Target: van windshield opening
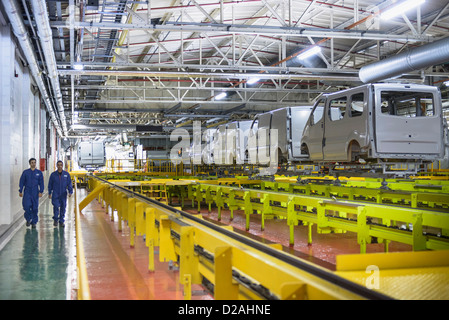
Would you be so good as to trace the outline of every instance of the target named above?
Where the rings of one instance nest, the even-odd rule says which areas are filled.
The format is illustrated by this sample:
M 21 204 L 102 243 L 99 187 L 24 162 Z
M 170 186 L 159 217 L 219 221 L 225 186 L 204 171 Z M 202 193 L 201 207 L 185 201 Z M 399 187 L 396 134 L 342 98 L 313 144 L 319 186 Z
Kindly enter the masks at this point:
M 381 91 L 381 113 L 387 115 L 407 117 L 427 117 L 434 116 L 435 112 L 433 94 L 429 92 L 420 92 L 398 91 Z

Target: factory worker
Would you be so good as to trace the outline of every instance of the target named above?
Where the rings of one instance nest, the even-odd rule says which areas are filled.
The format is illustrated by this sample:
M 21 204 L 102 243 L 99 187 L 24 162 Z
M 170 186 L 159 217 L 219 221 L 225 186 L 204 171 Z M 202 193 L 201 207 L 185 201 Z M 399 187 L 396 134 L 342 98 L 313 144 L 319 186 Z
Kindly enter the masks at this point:
M 60 227 L 64 227 L 64 221 L 66 209 L 67 197 L 67 191 L 69 192 L 69 196 L 73 195 L 73 190 L 71 178 L 68 172 L 63 170 L 63 162 L 59 160 L 57 163 L 57 170 L 50 175 L 48 187 L 49 197 L 52 201 L 54 214 L 53 218 L 54 220 L 54 226 L 58 226 L 58 222 Z
M 43 175 L 41 171 L 36 168 L 36 159 L 32 157 L 29 161 L 30 168 L 23 171 L 19 183 L 19 196 L 23 198 L 22 202 L 23 208 L 25 212 L 24 217 L 26 221 L 26 226 L 32 226 L 32 228 L 35 228 L 38 221 L 38 215 L 39 197 L 42 197 L 44 190 L 44 184 Z

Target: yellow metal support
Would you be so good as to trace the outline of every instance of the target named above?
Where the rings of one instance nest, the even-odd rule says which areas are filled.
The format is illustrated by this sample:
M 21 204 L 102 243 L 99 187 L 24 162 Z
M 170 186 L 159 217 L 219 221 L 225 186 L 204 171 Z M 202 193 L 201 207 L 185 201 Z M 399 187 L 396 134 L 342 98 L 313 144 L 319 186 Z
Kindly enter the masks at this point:
M 289 226 L 289 244 L 291 247 L 294 246 L 294 226 L 298 225 L 298 220 L 297 218 L 294 210 L 295 204 L 293 197 L 289 197 L 287 207 L 287 223 Z
M 244 199 L 245 207 L 244 205 L 245 210 L 246 220 L 246 231 L 249 231 L 250 229 L 250 216 L 253 212 L 253 210 L 251 200 L 251 196 L 249 192 L 245 192 Z
M 121 192 L 120 192 L 118 196 L 118 209 L 117 213 L 118 217 L 118 228 L 119 232 L 122 232 L 123 211 L 123 204 L 126 200 L 127 201 L 126 195 Z
M 112 193 L 112 206 L 111 204 L 112 210 L 110 220 L 113 221 L 114 221 L 114 212 L 119 210 L 120 202 L 119 195 L 119 191 L 117 190 L 113 190 Z
M 313 223 L 308 223 L 308 245 L 311 245 L 312 243 L 312 229 Z
M 110 203 L 109 196 L 109 192 L 110 188 L 105 188 L 103 191 L 104 207 L 106 215 L 107 214 L 109 213 L 109 201 Z
M 161 215 L 159 222 L 159 241 L 160 239 L 159 248 L 159 260 L 162 262 L 167 261 L 165 262 L 172 261 L 177 261 L 177 257 L 175 251 L 173 239 L 171 237 L 171 221 L 167 215 Z
M 135 231 L 136 211 L 136 202 L 135 198 L 128 198 L 128 220 L 130 236 L 130 246 L 134 248 L 135 242 Z
M 144 203 L 139 201 L 140 202 L 136 202 L 135 213 L 135 217 L 136 235 L 142 235 L 145 233 L 145 229 L 146 225 L 145 226 L 144 207 Z
M 182 281 L 182 282 L 184 286 L 183 290 L 184 294 L 184 300 L 191 300 L 192 294 L 192 290 L 191 283 L 192 285 L 191 279 L 191 275 L 189 274 L 184 274 Z
M 306 300 L 307 298 L 307 288 L 305 284 L 306 283 L 299 282 L 295 283 L 286 283 L 282 285 L 281 290 L 281 300 Z
M 201 283 L 201 279 L 200 275 L 198 271 L 198 256 L 194 252 L 194 228 L 190 226 L 181 227 L 180 238 L 180 268 L 179 272 L 181 279 L 184 275 L 189 274 L 191 279 L 191 283 L 197 284 Z
M 232 247 L 216 247 L 214 255 L 215 256 L 214 265 L 215 282 L 214 291 L 214 298 L 217 300 L 234 300 L 238 299 L 239 288 L 237 284 L 233 282 L 232 271 Z
M 159 245 L 158 241 L 159 237 L 159 232 L 155 225 L 155 208 L 148 207 L 145 210 L 146 219 L 145 217 L 146 226 L 146 241 L 147 247 L 149 244 L 149 240 L 152 239 L 155 246 Z
M 79 206 L 79 210 L 81 211 L 93 200 L 97 197 L 97 195 L 105 189 L 106 185 L 102 184 L 100 184 L 96 186 L 94 190 L 87 195 L 80 203 Z
M 123 219 L 127 221 L 128 219 L 128 197 L 126 196 L 122 198 L 123 202 L 122 200 L 122 207 L 121 205 Z
M 148 269 L 150 272 L 154 272 L 155 271 L 155 267 L 154 250 L 154 241 L 153 239 L 149 239 L 148 244 L 149 258 Z

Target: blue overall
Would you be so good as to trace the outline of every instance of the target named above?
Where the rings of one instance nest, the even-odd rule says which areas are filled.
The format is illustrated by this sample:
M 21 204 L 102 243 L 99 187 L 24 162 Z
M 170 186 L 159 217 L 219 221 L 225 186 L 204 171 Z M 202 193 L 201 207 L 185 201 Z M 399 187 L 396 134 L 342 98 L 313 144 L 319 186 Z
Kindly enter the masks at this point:
M 28 169 L 23 171 L 19 183 L 19 193 L 23 193 L 22 205 L 25 212 L 24 216 L 27 222 L 29 222 L 34 225 L 38 222 L 39 193 L 44 193 L 44 184 L 43 175 L 41 171 L 37 169 L 34 170 Z
M 71 178 L 68 172 L 63 170 L 60 174 L 57 170 L 50 175 L 48 187 L 48 191 L 52 201 L 54 214 L 53 219 L 61 224 L 64 223 L 64 219 L 66 210 L 67 196 L 67 189 L 71 195 L 73 192 L 73 190 Z

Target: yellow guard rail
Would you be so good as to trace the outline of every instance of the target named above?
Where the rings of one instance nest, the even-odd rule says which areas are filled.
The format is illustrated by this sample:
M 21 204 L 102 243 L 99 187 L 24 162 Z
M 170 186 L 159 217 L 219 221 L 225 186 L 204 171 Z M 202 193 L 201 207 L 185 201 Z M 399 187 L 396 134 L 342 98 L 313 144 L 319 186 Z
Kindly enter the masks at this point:
M 85 259 L 81 228 L 80 217 L 80 209 L 78 204 L 77 189 L 77 184 L 75 180 L 75 186 L 74 190 L 75 198 L 75 222 L 76 244 L 77 268 L 77 281 L 78 285 L 77 296 L 78 300 L 89 300 L 91 299 L 86 266 L 85 263 Z

